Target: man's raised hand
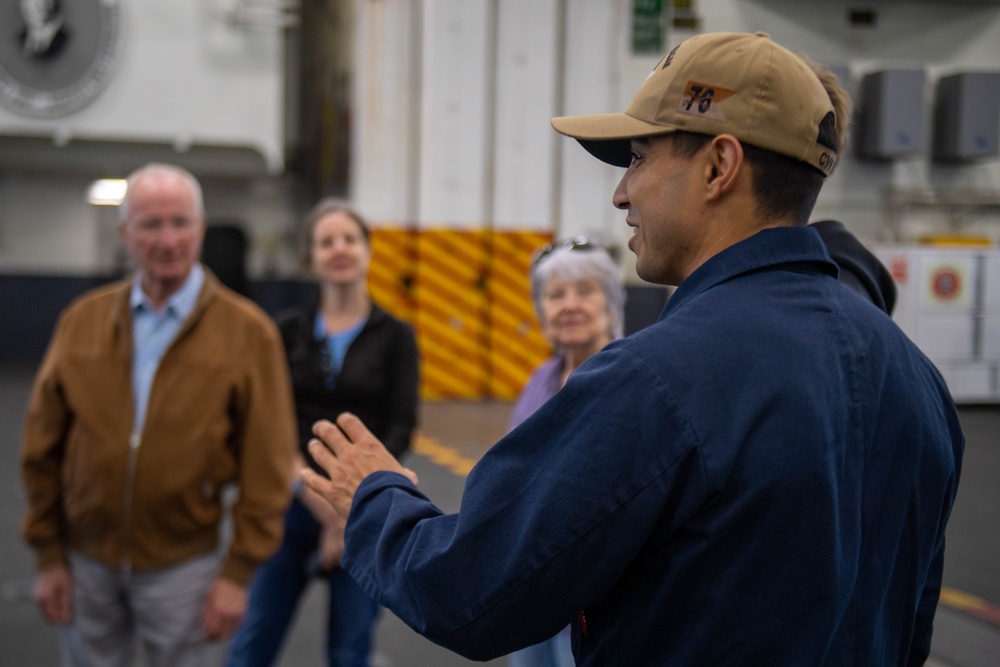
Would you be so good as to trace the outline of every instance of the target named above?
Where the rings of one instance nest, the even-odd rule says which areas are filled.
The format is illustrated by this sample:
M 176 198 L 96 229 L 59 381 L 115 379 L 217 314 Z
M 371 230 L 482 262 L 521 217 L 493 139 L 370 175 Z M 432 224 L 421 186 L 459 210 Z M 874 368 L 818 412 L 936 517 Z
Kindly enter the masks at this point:
M 384 470 L 402 474 L 417 484 L 417 475 L 401 465 L 356 416 L 350 413 L 343 413 L 336 418 L 336 425 L 327 420 L 319 420 L 313 427 L 314 438 L 309 442 L 309 451 L 315 462 L 329 475 L 329 480 L 307 468 L 302 474 L 304 483 L 331 504 L 338 513 L 345 517 L 349 514 L 355 492 L 363 480 L 372 473 Z

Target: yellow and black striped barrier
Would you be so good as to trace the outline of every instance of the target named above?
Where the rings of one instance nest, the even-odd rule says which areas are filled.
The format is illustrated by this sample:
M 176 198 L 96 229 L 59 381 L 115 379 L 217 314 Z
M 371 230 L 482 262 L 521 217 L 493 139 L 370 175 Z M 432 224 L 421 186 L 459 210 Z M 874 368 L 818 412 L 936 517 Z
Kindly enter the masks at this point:
M 538 328 L 531 299 L 528 273 L 532 253 L 551 239 L 550 233 L 524 231 L 500 232 L 481 230 L 433 229 L 420 231 L 396 228 L 373 229 L 373 260 L 368 281 L 373 298 L 389 311 L 414 325 L 421 354 L 421 395 L 427 399 L 462 398 L 467 399 L 516 397 L 534 368 L 552 353 Z

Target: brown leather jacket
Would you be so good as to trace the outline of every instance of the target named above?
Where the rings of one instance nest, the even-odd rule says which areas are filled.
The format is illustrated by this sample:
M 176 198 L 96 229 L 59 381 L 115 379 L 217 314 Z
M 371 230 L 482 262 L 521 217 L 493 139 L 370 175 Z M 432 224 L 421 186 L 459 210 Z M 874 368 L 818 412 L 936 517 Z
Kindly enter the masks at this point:
M 245 585 L 255 568 L 279 546 L 284 512 L 290 499 L 291 470 L 297 436 L 288 369 L 279 333 L 267 315 L 251 302 L 226 288 L 207 270 L 197 304 L 163 358 L 152 385 L 145 424 L 141 433 L 132 435 L 134 404 L 131 383 L 132 337 L 128 279 L 93 291 L 74 302 L 62 315 L 36 379 L 28 410 L 20 463 L 29 506 L 22 527 L 24 538 L 35 551 L 38 569 L 65 561 L 68 548 L 113 568 L 156 569 L 217 549 L 223 510 L 222 490 L 233 482 L 240 490 L 232 509 L 233 537 L 220 575 Z

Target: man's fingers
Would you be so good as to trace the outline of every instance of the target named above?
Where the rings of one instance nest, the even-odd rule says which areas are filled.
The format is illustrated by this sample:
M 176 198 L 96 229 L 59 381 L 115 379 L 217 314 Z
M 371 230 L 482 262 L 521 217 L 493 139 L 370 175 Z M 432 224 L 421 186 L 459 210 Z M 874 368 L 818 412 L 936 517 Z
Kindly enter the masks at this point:
M 342 431 L 334 424 L 328 420 L 324 419 L 316 422 L 312 428 L 312 433 L 323 442 L 335 454 L 350 444 Z
M 68 624 L 71 619 L 71 615 L 69 609 L 69 599 L 64 595 L 61 594 L 56 596 L 48 602 L 47 609 L 47 616 L 50 621 L 57 624 Z
M 339 427 L 351 442 L 356 444 L 363 439 L 367 437 L 375 438 L 374 436 L 361 420 L 353 414 L 348 412 L 343 412 L 337 417 L 336 422 Z
M 245 587 L 220 577 L 213 584 L 209 591 L 205 604 L 203 616 L 203 628 L 207 639 L 214 640 L 230 636 L 238 627 L 247 610 L 248 594 Z
M 359 485 L 368 475 L 381 470 L 403 472 L 399 462 L 389 453 L 358 417 L 349 413 L 340 413 L 335 424 L 325 420 L 317 421 L 313 426 L 313 432 L 317 437 L 309 441 L 308 450 L 318 468 L 329 475 L 329 480 L 314 472 L 303 472 L 302 478 L 307 487 L 331 504 L 337 513 L 345 517 L 349 514 L 354 495 Z M 416 474 L 404 472 L 412 480 L 416 483 Z
M 72 578 L 66 566 L 55 566 L 49 569 L 39 573 L 36 577 L 33 595 L 35 601 L 44 618 L 49 622 L 64 625 L 72 622 Z
M 322 476 L 309 468 L 305 468 L 301 474 L 303 482 L 307 487 L 333 505 L 334 509 L 338 509 L 335 499 L 336 488 L 333 481 Z
M 205 638 L 211 641 L 218 640 L 233 634 L 238 627 L 238 622 L 227 618 L 218 612 L 214 612 L 204 621 L 204 628 Z
M 329 473 L 331 467 L 336 466 L 336 455 L 325 445 L 323 441 L 317 438 L 312 438 L 308 444 L 308 450 L 313 459 L 318 465 Z
M 334 511 L 338 514 L 345 518 L 350 511 L 352 496 L 348 495 L 341 496 L 337 494 L 337 489 L 332 481 L 323 477 L 311 469 L 306 468 L 302 473 L 303 483 L 310 489 L 330 504 Z
M 221 630 L 218 622 L 213 615 L 207 613 L 203 623 L 203 629 L 206 640 L 213 641 L 219 639 L 221 636 Z
M 59 602 L 49 599 L 39 601 L 38 605 L 45 620 L 49 622 L 58 624 L 62 623 L 62 607 L 57 603 Z
M 323 497 L 326 498 L 329 493 L 328 488 L 331 481 L 323 477 L 310 468 L 307 468 L 302 471 L 301 476 L 304 484 L 313 491 Z

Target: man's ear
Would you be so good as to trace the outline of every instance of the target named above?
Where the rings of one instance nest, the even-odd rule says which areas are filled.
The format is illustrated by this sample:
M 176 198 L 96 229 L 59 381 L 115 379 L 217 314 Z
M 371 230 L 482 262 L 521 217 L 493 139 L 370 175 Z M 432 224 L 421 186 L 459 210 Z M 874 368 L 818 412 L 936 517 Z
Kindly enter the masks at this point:
M 744 154 L 741 142 L 731 134 L 722 134 L 713 138 L 708 147 L 707 163 L 705 169 L 705 182 L 707 198 L 711 200 L 717 199 L 729 192 L 735 187 L 739 177 L 744 172 Z

